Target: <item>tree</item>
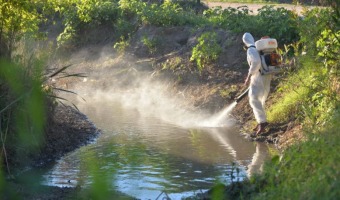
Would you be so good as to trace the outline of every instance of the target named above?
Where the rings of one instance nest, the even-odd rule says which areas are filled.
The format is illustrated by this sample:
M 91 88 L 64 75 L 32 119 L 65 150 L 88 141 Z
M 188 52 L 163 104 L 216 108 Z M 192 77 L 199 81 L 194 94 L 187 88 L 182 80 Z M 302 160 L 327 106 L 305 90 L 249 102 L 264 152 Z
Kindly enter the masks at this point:
M 37 33 L 38 29 L 38 25 L 40 21 L 40 16 L 37 11 L 36 6 L 37 5 L 35 0 L 26 1 L 18 0 L 0 0 L 0 57 L 4 57 L 10 59 L 11 59 L 12 53 L 15 47 L 15 43 L 25 34 L 30 33 Z

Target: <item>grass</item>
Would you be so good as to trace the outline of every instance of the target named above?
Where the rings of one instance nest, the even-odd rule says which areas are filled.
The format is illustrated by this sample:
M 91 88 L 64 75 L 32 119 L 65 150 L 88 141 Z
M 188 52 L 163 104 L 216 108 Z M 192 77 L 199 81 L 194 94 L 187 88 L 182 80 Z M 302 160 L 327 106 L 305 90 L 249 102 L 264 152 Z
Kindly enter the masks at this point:
M 325 69 L 321 64 L 316 62 L 313 58 L 307 57 L 302 57 L 297 60 L 299 60 L 295 69 L 287 73 L 286 78 L 282 78 L 278 87 L 277 91 L 273 94 L 275 101 L 268 110 L 268 120 L 272 123 L 287 122 L 293 118 L 291 117 L 300 118 L 302 123 L 308 116 L 307 107 L 312 107 L 316 108 L 321 105 L 322 99 L 318 100 L 314 97 L 318 94 L 318 92 L 323 90 L 327 87 L 328 77 Z
M 250 195 L 243 192 L 243 195 L 248 195 L 252 199 L 303 199 L 337 199 L 340 195 L 340 153 L 340 131 L 338 130 L 340 118 L 340 104 L 334 88 L 330 87 L 332 78 L 323 64 L 310 57 L 299 57 L 298 67 L 293 71 L 282 81 L 278 91 L 274 94 L 276 101 L 270 108 L 268 115 L 269 119 L 274 123 L 288 123 L 289 121 L 296 120 L 303 125 L 303 134 L 307 137 L 306 141 L 301 141 L 291 146 L 283 152 L 282 157 L 274 156 L 270 162 L 266 163 L 262 174 L 252 177 L 250 181 L 251 185 L 255 188 Z
M 279 99 L 277 103 L 270 107 L 269 111 L 268 112 L 268 121 L 272 123 L 285 122 L 289 121 L 292 117 L 297 116 L 299 111 L 299 107 L 302 105 L 298 103 L 306 100 L 309 92 L 307 88 L 301 87 L 298 88 L 294 90 L 295 89 L 293 89 L 285 94 L 281 99 Z
M 338 153 L 340 149 L 340 132 L 335 129 L 329 129 L 319 134 L 310 135 L 306 142 L 296 144 L 287 150 L 278 163 L 272 162 L 267 164 L 264 169 L 264 173 L 262 179 L 254 179 L 253 183 L 261 188 L 261 193 L 254 196 L 254 199 L 337 199 L 340 195 L 340 169 L 340 154 Z M 264 181 L 265 186 L 261 187 Z

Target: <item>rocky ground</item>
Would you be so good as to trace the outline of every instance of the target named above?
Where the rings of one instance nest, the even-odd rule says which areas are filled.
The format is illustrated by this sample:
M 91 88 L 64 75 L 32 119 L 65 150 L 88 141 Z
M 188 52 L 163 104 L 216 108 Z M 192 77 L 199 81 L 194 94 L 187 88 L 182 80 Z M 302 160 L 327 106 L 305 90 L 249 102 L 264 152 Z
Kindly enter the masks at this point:
M 67 153 L 81 146 L 88 144 L 96 139 L 100 132 L 96 127 L 85 115 L 81 113 L 74 107 L 64 105 L 60 105 L 55 108 L 55 112 L 53 116 L 47 131 L 46 139 L 46 144 L 39 155 L 35 159 L 35 165 L 44 165 L 48 162 L 54 161 L 62 156 Z

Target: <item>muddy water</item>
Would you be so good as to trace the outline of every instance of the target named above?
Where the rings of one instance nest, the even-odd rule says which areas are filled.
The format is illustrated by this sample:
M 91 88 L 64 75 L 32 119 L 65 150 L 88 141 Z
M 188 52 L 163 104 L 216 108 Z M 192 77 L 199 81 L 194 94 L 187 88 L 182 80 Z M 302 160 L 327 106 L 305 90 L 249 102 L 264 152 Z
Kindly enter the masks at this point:
M 102 100 L 93 103 L 89 101 L 77 105 L 79 109 L 89 117 L 103 133 L 93 144 L 83 147 L 62 158 L 52 169 L 45 173 L 43 183 L 47 185 L 62 186 L 74 186 L 78 185 L 85 186 L 93 183 L 93 177 L 100 177 L 106 180 L 114 189 L 139 199 L 155 199 L 161 195 L 167 195 L 172 199 L 177 199 L 205 191 L 218 182 L 227 183 L 242 180 L 251 173 L 258 171 L 268 154 L 268 148 L 265 144 L 248 142 L 240 134 L 236 127 L 230 125 L 216 128 L 195 127 L 187 128 L 162 120 L 156 115 L 143 115 L 138 109 L 123 106 L 119 101 L 111 101 Z

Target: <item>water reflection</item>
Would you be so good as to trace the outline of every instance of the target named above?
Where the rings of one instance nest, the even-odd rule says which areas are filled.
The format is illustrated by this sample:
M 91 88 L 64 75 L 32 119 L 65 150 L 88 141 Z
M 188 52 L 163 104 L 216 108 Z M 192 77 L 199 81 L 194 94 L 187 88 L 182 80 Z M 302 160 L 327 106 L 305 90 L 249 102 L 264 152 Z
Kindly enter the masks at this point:
M 205 128 L 193 128 L 189 129 L 165 122 L 154 116 L 142 116 L 137 110 L 123 108 L 119 103 L 109 102 L 102 102 L 100 106 L 78 105 L 79 109 L 87 115 L 103 132 L 96 143 L 82 148 L 64 157 L 45 175 L 44 184 L 59 186 L 73 186 L 80 185 L 85 186 L 93 182 L 93 176 L 102 177 L 111 183 L 112 188 L 140 199 L 156 199 L 163 191 L 173 199 L 179 199 L 184 196 L 208 189 L 216 182 L 229 183 L 233 181 L 241 180 L 258 169 L 267 155 L 267 146 L 247 141 L 240 135 L 235 127 Z M 232 163 L 241 170 L 237 173 Z M 235 178 L 231 179 L 231 172 Z

